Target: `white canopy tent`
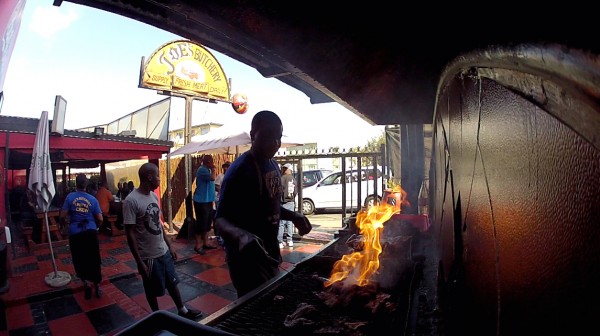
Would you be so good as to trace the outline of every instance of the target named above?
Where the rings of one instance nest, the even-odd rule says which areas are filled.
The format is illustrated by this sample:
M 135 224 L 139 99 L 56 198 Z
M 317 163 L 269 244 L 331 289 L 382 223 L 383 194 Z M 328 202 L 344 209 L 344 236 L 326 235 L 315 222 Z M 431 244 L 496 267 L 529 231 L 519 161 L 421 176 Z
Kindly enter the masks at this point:
M 223 126 L 206 134 L 192 137 L 190 142 L 167 155 L 170 157 L 179 155 L 192 154 L 240 154 L 250 149 L 251 145 L 251 140 L 249 131 L 243 130 L 239 126 L 235 127 L 229 126 Z M 282 143 L 281 148 L 304 145 L 302 142 L 284 135 L 282 138 Z

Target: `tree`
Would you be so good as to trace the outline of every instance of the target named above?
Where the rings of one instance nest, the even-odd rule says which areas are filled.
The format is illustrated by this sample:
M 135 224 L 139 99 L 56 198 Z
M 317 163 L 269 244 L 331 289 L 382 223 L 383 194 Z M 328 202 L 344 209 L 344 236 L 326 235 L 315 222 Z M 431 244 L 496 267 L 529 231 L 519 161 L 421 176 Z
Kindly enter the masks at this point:
M 383 132 L 378 136 L 374 137 L 370 139 L 362 152 L 378 152 L 381 150 L 381 146 L 386 144 L 385 143 L 385 132 Z
M 381 148 L 385 145 L 385 132 L 383 132 L 378 136 L 371 138 L 363 148 L 357 148 L 357 152 L 362 153 L 376 152 L 379 153 L 381 152 Z M 363 157 L 361 161 L 361 166 L 373 166 L 373 159 L 370 157 Z M 381 162 L 378 163 L 381 164 Z

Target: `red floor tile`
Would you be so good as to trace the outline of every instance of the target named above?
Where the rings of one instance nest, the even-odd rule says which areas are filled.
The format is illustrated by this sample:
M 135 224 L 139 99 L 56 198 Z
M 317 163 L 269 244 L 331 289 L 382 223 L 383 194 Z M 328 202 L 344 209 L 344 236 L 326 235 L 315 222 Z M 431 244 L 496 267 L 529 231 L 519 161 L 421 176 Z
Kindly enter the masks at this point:
M 319 252 L 323 247 L 323 245 L 321 244 L 305 244 L 307 245 L 300 246 L 294 249 L 300 252 L 309 253 L 311 254 Z
M 146 308 L 141 306 L 132 298 L 128 296 L 112 284 L 107 284 L 103 286 L 104 293 L 129 315 L 135 319 L 135 320 L 139 320 L 151 313 L 146 301 Z M 145 302 L 145 296 L 143 296 Z
M 132 296 L 131 298 L 132 300 L 148 313 L 151 313 L 152 311 L 150 308 L 145 296 L 145 294 L 139 294 L 135 296 Z
M 19 305 L 14 307 L 10 307 L 6 308 L 6 317 L 8 330 L 16 329 L 18 328 L 30 326 L 34 324 L 29 304 Z
M 150 314 L 151 310 L 143 293 L 130 297 L 109 281 L 111 277 L 127 274 L 137 274 L 136 270 L 128 266 L 126 262 L 133 260 L 131 253 L 121 253 L 127 245 L 124 235 L 100 242 L 102 258 L 112 258 L 118 260 L 116 264 L 103 266 L 102 297 L 85 300 L 81 280 L 74 275 L 73 265 L 68 263 L 71 254 L 60 253 L 55 260 L 59 271 L 64 271 L 72 274 L 72 280 L 65 288 L 72 289 L 74 299 L 83 311 L 67 317 L 61 317 L 48 324 L 53 335 L 72 335 L 82 336 L 96 334 L 94 326 L 85 313 L 91 314 L 114 303 L 135 320 L 139 321 Z M 10 261 L 11 270 L 23 265 L 22 273 L 14 273 L 9 279 L 11 288 L 8 293 L 0 295 L 0 299 L 6 303 L 7 332 L 0 331 L 0 336 L 9 335 L 8 331 L 33 325 L 30 306 L 25 299 L 33 295 L 51 292 L 58 289 L 52 288 L 45 283 L 44 277 L 55 270 L 47 248 L 41 248 L 27 255 L 28 251 L 18 254 L 22 256 Z M 172 242 L 178 253 L 180 259 L 191 258 L 196 262 L 207 264 L 201 268 L 207 270 L 195 276 L 199 280 L 219 287 L 232 286 L 225 260 L 225 251 L 221 248 L 209 251 L 204 255 L 195 254 L 192 249 L 194 242 L 182 239 Z M 187 302 L 186 305 L 201 310 L 207 316 L 230 304 L 232 300 L 219 296 L 218 292 L 203 294 Z M 296 260 L 301 261 L 302 257 L 319 251 L 323 244 L 299 244 L 292 249 L 282 250 L 282 254 L 288 256 L 289 260 L 280 266 L 284 272 L 293 268 Z M 175 310 L 175 305 L 170 295 L 166 294 L 158 299 L 160 309 Z M 39 270 L 28 270 L 30 264 L 36 264 Z M 114 330 L 104 335 L 114 335 L 120 330 Z M 287 254 L 298 251 L 298 258 Z M 61 262 L 66 258 L 67 264 Z
M 176 306 L 173 300 L 170 295 L 166 294 L 158 298 L 159 309 L 166 310 L 176 307 Z
M 208 264 L 217 267 L 221 266 L 225 264 L 226 264 L 225 257 L 225 251 L 222 249 L 217 249 L 209 251 L 204 255 L 198 255 L 193 257 L 196 261 Z
M 96 292 L 92 291 L 92 298 L 87 301 L 84 297 L 84 290 L 76 291 L 73 296 L 76 300 L 83 311 L 86 312 L 115 303 L 114 299 L 104 291 L 106 286 L 102 286 L 100 287 L 103 292 L 102 296 L 99 298 L 94 297 Z
M 229 271 L 226 269 L 218 267 L 215 267 L 193 276 L 198 279 L 212 284 L 218 286 L 223 286 L 231 283 L 231 279 L 229 275 Z
M 76 314 L 54 320 L 47 322 L 52 335 L 67 335 L 88 336 L 97 335 L 97 332 L 94 327 L 85 313 Z
M 130 252 L 127 253 L 117 254 L 112 257 L 120 261 L 127 261 L 132 260 L 132 255 L 131 257 Z
M 33 263 L 37 263 L 37 259 L 35 255 L 30 255 L 32 256 L 29 256 L 18 258 L 14 260 L 12 258 L 11 261 L 12 267 L 17 267 L 26 264 Z
M 44 278 L 47 273 L 43 273 L 39 271 L 32 271 L 22 275 L 15 276 L 9 279 L 10 284 L 10 288 L 9 292 L 1 296 L 2 300 L 9 302 L 21 300 L 30 295 L 48 291 L 52 288 L 45 283 Z
M 38 261 L 39 272 L 43 273 L 45 277 L 45 275 L 51 272 L 54 272 L 54 266 L 52 262 L 53 261 L 40 261 L 39 263 Z M 59 269 L 57 264 L 57 270 L 59 271 L 63 271 L 62 267 L 60 268 Z
M 130 273 L 134 271 L 128 265 L 123 262 L 121 262 L 116 264 L 108 266 L 102 267 L 102 270 L 103 276 L 109 278 L 115 275 L 127 273 Z M 131 256 L 130 259 L 132 258 Z
M 58 266 L 57 264 L 57 270 L 66 272 L 70 274 L 75 274 L 74 266 L 71 263 L 70 265 L 66 265 Z
M 194 308 L 202 311 L 206 316 L 211 314 L 217 311 L 232 302 L 232 301 L 221 297 L 215 294 L 210 293 L 203 295 L 196 298 L 187 302 L 186 304 Z

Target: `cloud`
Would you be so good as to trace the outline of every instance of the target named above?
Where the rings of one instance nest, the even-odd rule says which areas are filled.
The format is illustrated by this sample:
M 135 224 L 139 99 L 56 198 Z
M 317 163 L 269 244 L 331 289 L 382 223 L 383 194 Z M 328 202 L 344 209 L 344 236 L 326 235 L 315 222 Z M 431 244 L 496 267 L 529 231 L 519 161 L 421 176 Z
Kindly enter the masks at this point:
M 36 7 L 32 16 L 32 20 L 29 26 L 30 29 L 34 32 L 45 38 L 50 38 L 60 31 L 69 27 L 78 17 L 77 13 L 73 9 L 61 10 L 61 8 L 56 6 L 48 6 L 46 7 Z

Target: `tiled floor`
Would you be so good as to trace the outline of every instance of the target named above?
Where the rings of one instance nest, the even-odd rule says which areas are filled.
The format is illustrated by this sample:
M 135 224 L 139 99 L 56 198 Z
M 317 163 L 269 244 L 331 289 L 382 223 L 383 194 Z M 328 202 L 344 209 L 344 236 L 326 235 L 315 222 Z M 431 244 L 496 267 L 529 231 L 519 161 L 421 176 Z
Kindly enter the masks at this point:
M 68 285 L 58 288 L 49 287 L 44 280 L 45 276 L 54 272 L 50 250 L 47 246 L 30 251 L 23 245 L 15 245 L 15 259 L 12 250 L 8 251 L 9 267 L 12 271 L 9 280 L 10 288 L 8 292 L 0 296 L 0 336 L 35 335 L 114 335 L 124 328 L 147 316 L 151 311 L 145 298 L 141 281 L 124 236 L 111 237 L 101 233 L 101 247 L 103 280 L 101 287 L 103 296 L 85 301 L 81 281 L 73 276 L 74 272 L 68 245 L 53 247 L 58 271 L 68 272 L 74 277 Z M 205 256 L 193 252 L 193 240 L 171 238 L 179 257 L 175 267 L 182 281 L 179 286 L 183 300 L 187 305 L 203 312 L 205 317 L 234 301 L 236 296 L 229 277 L 223 249 L 209 250 Z M 293 248 L 282 250 L 284 261 L 282 269 L 287 269 L 318 252 L 326 242 L 319 242 L 320 235 L 316 233 L 316 238 L 297 242 Z M 159 308 L 177 312 L 171 297 L 166 295 L 159 299 Z

